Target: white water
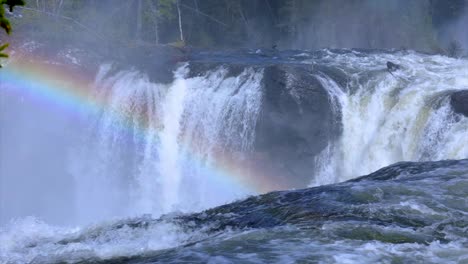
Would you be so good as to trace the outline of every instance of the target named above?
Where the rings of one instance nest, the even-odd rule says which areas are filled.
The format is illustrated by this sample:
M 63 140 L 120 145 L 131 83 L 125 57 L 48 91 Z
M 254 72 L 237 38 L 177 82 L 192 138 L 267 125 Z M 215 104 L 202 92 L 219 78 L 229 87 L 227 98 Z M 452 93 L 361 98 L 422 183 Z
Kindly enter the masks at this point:
M 96 116 L 89 116 L 91 125 L 88 134 L 83 137 L 82 146 L 74 153 L 70 168 L 76 183 L 74 191 L 76 195 L 76 214 L 78 223 L 87 223 L 131 215 L 132 213 L 152 208 L 152 203 L 147 203 L 147 199 L 157 199 L 154 190 L 156 183 L 156 178 L 151 175 L 157 168 L 153 165 L 159 156 L 157 150 L 160 141 L 157 136 L 157 129 L 161 114 L 158 105 L 163 95 L 163 86 L 150 83 L 146 77 L 134 72 L 120 72 L 112 76 L 106 76 L 111 66 L 104 66 L 98 75 L 96 87 L 100 88 L 94 96 L 104 102 L 106 111 L 101 112 Z M 139 126 L 140 119 L 146 119 L 148 130 L 143 131 Z
M 219 152 L 247 152 L 253 141 L 255 124 L 261 101 L 261 89 L 260 84 L 262 73 L 247 69 L 240 76 L 226 78 L 227 71 L 221 68 L 212 71 L 206 76 L 187 78 L 188 69 L 184 66 L 175 71 L 175 81 L 168 85 L 153 84 L 144 76 L 135 72 L 108 73 L 110 66 L 102 67 L 97 83 L 101 90 L 95 95 L 108 105 L 96 121 L 88 140 L 94 144 L 84 144 L 80 152 L 81 157 L 75 159 L 76 165 L 73 172 L 76 181 L 77 205 L 77 215 L 81 223 L 86 223 L 123 217 L 150 214 L 156 217 L 164 213 L 176 211 L 194 211 L 225 203 L 254 192 L 237 183 L 229 171 L 224 171 L 217 166 Z
M 183 147 L 180 153 L 181 167 L 184 177 L 182 191 L 180 195 L 184 206 L 191 208 L 209 207 L 222 204 L 226 201 L 241 198 L 256 192 L 246 186 L 239 184 L 236 174 L 228 169 L 219 169 L 216 163 L 230 162 L 230 159 L 243 159 L 251 150 L 255 135 L 254 131 L 261 104 L 261 97 L 262 93 L 260 84 L 263 74 L 248 68 L 238 76 L 226 78 L 227 70 L 220 68 L 204 76 L 198 77 L 187 80 L 190 94 L 185 103 L 185 109 L 180 140 Z
M 341 87 L 328 77 L 318 76 L 319 80 L 327 90 L 342 113 L 342 134 L 336 142 L 332 142 L 317 158 L 318 169 L 311 185 L 320 185 L 342 181 L 370 173 L 378 169 L 400 161 L 420 161 L 450 159 L 462 159 L 468 157 L 468 118 L 453 113 L 449 101 L 449 92 L 468 88 L 468 62 L 440 56 L 429 56 L 412 53 L 394 55 L 388 54 L 379 54 L 363 57 L 355 53 L 340 55 L 330 53 L 330 63 L 350 74 L 351 84 L 347 87 Z M 402 65 L 404 69 L 391 75 L 383 69 L 387 61 L 391 61 Z
M 179 188 L 182 175 L 181 174 L 181 169 L 178 164 L 178 157 L 180 148 L 178 138 L 180 133 L 181 119 L 184 109 L 184 100 L 186 96 L 187 89 L 183 74 L 179 72 L 176 75 L 176 80 L 174 84 L 168 92 L 163 107 L 164 111 L 163 122 L 164 127 L 161 134 L 161 142 L 160 151 L 161 155 L 160 164 L 160 177 L 162 178 L 161 191 L 164 194 L 162 198 L 164 202 L 162 212 L 171 212 L 179 203 L 179 194 L 181 190 Z
M 75 229 L 48 225 L 50 215 L 46 212 L 37 213 L 35 217 L 29 217 L 11 220 L 10 224 L 0 227 L 0 263 L 43 263 L 63 261 L 75 261 L 94 258 L 103 259 L 119 256 L 137 255 L 146 252 L 175 246 L 187 240 L 196 238 L 196 234 L 188 235 L 174 225 L 167 223 L 160 223 L 147 229 L 116 229 L 109 227 L 119 219 L 148 214 L 154 219 L 162 214 L 176 211 L 191 212 L 226 203 L 256 192 L 236 182 L 235 174 L 217 167 L 223 153 L 234 153 L 236 158 L 240 158 L 251 149 L 254 137 L 254 129 L 261 103 L 261 80 L 264 72 L 247 69 L 237 77 L 227 77 L 228 71 L 222 68 L 215 69 L 204 76 L 187 78 L 188 69 L 185 65 L 176 70 L 174 83 L 166 85 L 152 83 L 146 76 L 134 71 L 116 71 L 109 65 L 103 65 L 97 75 L 94 100 L 102 103 L 104 111 L 89 115 L 89 128 L 75 148 L 70 150 L 69 170 L 73 178 L 73 190 L 63 190 L 73 193 L 74 202 L 70 205 L 73 215 L 63 215 L 58 222 L 62 224 L 81 227 Z M 64 244 L 59 242 L 75 238 L 79 241 Z
M 204 76 L 186 78 L 186 67 L 179 68 L 174 83 L 166 85 L 151 83 L 146 76 L 133 71 L 113 72 L 108 65 L 101 69 L 96 82 L 101 89 L 94 95 L 106 102 L 106 111 L 93 118 L 93 124 L 78 148 L 71 153 L 68 166 L 73 178 L 73 190 L 63 190 L 73 193 L 72 215 L 68 216 L 59 211 L 38 213 L 38 217 L 48 222 L 51 215 L 61 215 L 62 223 L 85 226 L 92 222 L 102 222 L 89 227 L 73 228 L 54 227 L 34 218 L 15 220 L 0 229 L 0 263 L 75 261 L 96 257 L 103 259 L 119 256 L 137 255 L 182 244 L 197 235 L 187 233 L 171 223 L 163 223 L 140 230 L 126 228 L 119 230 L 107 228 L 115 219 L 148 214 L 153 218 L 165 213 L 175 211 L 190 212 L 225 203 L 252 193 L 229 176 L 229 172 L 218 169 L 216 164 L 225 153 L 240 159 L 252 148 L 255 124 L 259 113 L 262 99 L 260 85 L 263 73 L 249 68 L 237 77 L 226 77 L 227 71 L 221 68 L 212 71 Z M 330 62 L 350 73 L 353 83 L 348 87 L 341 87 L 325 75 L 316 76 L 330 93 L 334 111 L 343 113 L 343 133 L 337 141 L 330 144 L 316 160 L 321 164 L 319 173 L 313 184 L 322 184 L 340 181 L 364 174 L 398 161 L 407 160 L 431 160 L 468 157 L 468 118 L 453 115 L 444 92 L 468 88 L 468 65 L 467 61 L 411 54 L 404 55 L 379 55 L 364 57 L 330 54 Z M 406 68 L 396 78 L 381 70 L 387 59 L 401 64 Z M 82 236 L 86 238 L 72 243 L 62 244 L 57 242 Z M 144 130 L 139 124 L 144 118 Z
M 203 238 L 202 234 L 184 232 L 181 228 L 171 223 L 163 222 L 143 228 L 133 228 L 127 225 L 117 229 L 111 226 L 116 222 L 103 222 L 99 224 L 76 228 L 67 228 L 51 226 L 33 217 L 29 217 L 13 221 L 8 225 L 0 229 L 0 264 L 33 263 L 73 263 L 82 261 L 87 262 L 124 256 L 134 256 L 162 249 L 174 247 L 191 239 Z

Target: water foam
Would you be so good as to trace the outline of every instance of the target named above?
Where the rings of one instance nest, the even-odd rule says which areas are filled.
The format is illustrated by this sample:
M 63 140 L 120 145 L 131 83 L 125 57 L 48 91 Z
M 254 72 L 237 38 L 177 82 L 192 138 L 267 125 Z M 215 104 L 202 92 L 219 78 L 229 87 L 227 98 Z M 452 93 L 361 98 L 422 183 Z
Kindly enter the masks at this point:
M 61 263 L 89 262 L 126 256 L 135 256 L 177 246 L 191 239 L 197 239 L 200 235 L 193 233 L 188 234 L 175 225 L 167 222 L 161 222 L 141 227 L 135 227 L 125 224 L 125 221 L 113 222 L 109 221 L 81 228 L 63 228 L 49 225 L 33 217 L 13 221 L 3 229 L 0 229 L 0 263 Z
M 378 169 L 400 161 L 421 161 L 451 159 L 462 159 L 468 157 L 468 118 L 454 113 L 450 107 L 449 96 L 451 91 L 468 88 L 468 62 L 464 60 L 457 60 L 439 56 L 431 56 L 414 53 L 378 54 L 363 56 L 355 53 L 335 54 L 330 52 L 328 63 L 348 73 L 350 80 L 348 86 L 337 89 L 339 85 L 327 76 L 318 78 L 338 104 L 342 115 L 342 134 L 336 142 L 332 142 L 316 159 L 318 167 L 311 185 L 320 185 L 342 181 L 370 173 Z M 392 75 L 384 69 L 386 61 L 392 61 L 402 65 L 402 70 Z
M 231 158 L 242 159 L 251 148 L 254 138 L 255 126 L 261 103 L 261 81 L 263 73 L 249 68 L 238 76 L 229 77 L 226 70 L 222 68 L 214 69 L 203 76 L 187 78 L 188 68 L 184 64 L 175 73 L 175 81 L 169 85 L 153 84 L 144 75 L 131 71 L 112 73 L 108 66 L 103 67 L 98 75 L 97 81 L 100 88 L 95 95 L 107 105 L 98 117 L 92 116 L 93 124 L 90 128 L 90 135 L 87 141 L 94 144 L 84 144 L 79 154 L 74 160 L 73 173 L 77 182 L 76 191 L 78 195 L 77 206 L 78 213 L 84 222 L 147 214 L 156 216 L 173 211 L 194 211 L 222 204 L 256 192 L 242 182 L 242 177 L 249 177 L 248 173 L 234 173 L 237 166 Z

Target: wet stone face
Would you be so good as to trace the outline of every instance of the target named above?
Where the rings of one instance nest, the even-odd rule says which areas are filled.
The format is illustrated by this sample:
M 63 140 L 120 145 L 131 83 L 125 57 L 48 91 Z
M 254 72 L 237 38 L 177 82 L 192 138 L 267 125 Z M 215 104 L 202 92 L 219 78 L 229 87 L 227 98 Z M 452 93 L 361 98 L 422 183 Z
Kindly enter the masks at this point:
M 451 104 L 455 112 L 463 115 L 468 118 L 468 90 L 461 90 L 463 91 L 458 91 L 451 94 Z
M 332 109 L 329 94 L 315 76 L 324 72 L 333 73 L 333 69 L 324 65 L 320 67 L 313 67 L 307 64 L 291 64 L 281 61 L 272 64 L 263 62 L 264 58 L 253 60 L 247 64 L 241 64 L 229 60 L 218 62 L 208 61 L 195 61 L 190 63 L 190 76 L 200 76 L 219 67 L 224 68 L 228 71 L 226 78 L 238 77 L 244 70 L 253 67 L 263 72 L 261 87 L 262 97 L 258 118 L 255 127 L 255 136 L 253 148 L 247 158 L 248 162 L 244 166 L 250 167 L 253 171 L 267 175 L 275 182 L 288 182 L 287 188 L 296 188 L 306 186 L 310 180 L 310 172 L 314 170 L 315 158 L 327 145 L 330 141 L 337 138 L 340 132 L 340 113 Z M 338 77 L 332 74 L 340 82 L 347 81 Z

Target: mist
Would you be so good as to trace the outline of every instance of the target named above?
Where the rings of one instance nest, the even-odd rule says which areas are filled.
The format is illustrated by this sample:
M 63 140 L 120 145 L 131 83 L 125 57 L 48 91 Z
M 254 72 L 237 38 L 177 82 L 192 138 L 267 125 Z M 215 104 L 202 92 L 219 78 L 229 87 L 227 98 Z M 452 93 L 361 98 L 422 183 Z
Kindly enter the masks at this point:
M 387 49 L 391 48 L 402 49 L 408 49 L 430 50 L 436 45 L 429 17 L 430 11 L 429 1 L 413 1 L 409 2 L 404 0 L 390 1 L 334 1 L 323 1 L 312 9 L 306 18 L 306 22 L 299 26 L 298 33 L 292 46 L 296 48 L 303 48 L 313 49 L 329 47 L 334 48 L 356 48 Z
M 320 0 L 308 1 L 304 0 L 286 1 L 272 0 L 234 1 L 184 0 L 180 1 L 181 28 L 179 24 L 177 8 L 171 1 L 76 1 L 29 1 L 25 8 L 19 11 L 25 19 L 14 19 L 17 36 L 29 35 L 47 42 L 51 45 L 89 46 L 93 50 L 103 53 L 113 50 L 117 53 L 122 53 L 122 47 L 129 47 L 138 44 L 153 45 L 175 43 L 180 40 L 179 27 L 183 30 L 185 43 L 194 48 L 270 48 L 275 45 L 282 49 L 358 48 L 371 49 L 410 49 L 433 53 L 444 52 L 452 40 L 458 40 L 466 48 L 466 34 L 463 34 L 463 26 L 466 21 L 466 1 L 461 0 L 441 1 L 406 1 L 402 0 L 388 1 L 359 0 L 345 1 L 334 0 L 328 1 Z
M 468 0 L 59 0 L 27 0 L 10 12 L 7 4 L 2 4 L 0 25 L 4 30 L 11 22 L 12 34 L 1 33 L 0 56 L 0 263 L 310 263 L 466 263 L 466 224 L 468 188 Z
M 451 45 L 455 45 L 456 48 L 460 49 L 460 53 L 464 54 L 468 54 L 468 35 L 466 31 L 466 25 L 468 25 L 468 6 L 466 5 L 461 10 L 458 16 L 442 24 L 438 32 L 438 38 L 444 47 L 448 47 Z
M 70 223 L 74 217 L 73 188 L 73 179 L 69 167 L 70 151 L 77 142 L 81 130 L 78 120 L 67 114 L 58 112 L 39 102 L 32 96 L 24 95 L 19 98 L 11 97 L 8 91 L 2 90 L 0 105 L 0 121 L 2 125 L 0 136 L 1 151 L 0 174 L 0 223 L 5 224 L 13 217 L 19 218 L 35 215 L 48 219 L 51 223 L 60 224 Z

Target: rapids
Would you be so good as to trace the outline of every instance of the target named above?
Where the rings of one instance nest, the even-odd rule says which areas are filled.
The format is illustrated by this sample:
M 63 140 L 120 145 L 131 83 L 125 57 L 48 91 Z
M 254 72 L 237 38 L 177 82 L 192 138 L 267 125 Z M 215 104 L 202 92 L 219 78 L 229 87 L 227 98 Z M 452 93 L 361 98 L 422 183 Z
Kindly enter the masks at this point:
M 195 54 L 188 63 L 180 64 L 171 83 L 151 80 L 151 73 L 113 63 L 101 65 L 90 82 L 82 83 L 64 73 L 59 83 L 46 80 L 57 78 L 46 64 L 41 74 L 29 74 L 28 68 L 15 66 L 15 56 L 0 74 L 0 120 L 2 127 L 0 150 L 0 263 L 109 262 L 151 263 L 161 262 L 290 262 L 308 260 L 329 262 L 361 260 L 368 263 L 385 260 L 458 263 L 467 260 L 467 198 L 468 117 L 454 111 L 450 99 L 454 92 L 468 89 L 468 60 L 406 51 L 321 50 L 316 52 L 300 51 L 256 51 Z M 398 63 L 403 69 L 390 75 L 385 67 L 387 61 Z
M 342 134 L 338 140 L 331 143 L 318 158 L 320 163 L 318 175 L 311 181 L 316 185 L 338 182 L 371 172 L 388 165 L 401 161 L 424 161 L 448 159 L 462 159 L 468 157 L 468 120 L 465 116 L 453 113 L 450 103 L 450 94 L 458 90 L 466 90 L 468 86 L 468 65 L 466 60 L 455 60 L 440 56 L 430 56 L 413 53 L 380 54 L 376 53 L 365 56 L 357 52 L 349 54 L 330 54 L 327 60 L 349 76 L 349 81 L 345 87 L 341 87 L 328 76 L 320 77 L 320 80 L 334 98 L 342 114 Z M 382 66 L 387 61 L 397 61 L 403 69 L 394 74 L 382 73 Z
M 467 212 L 468 160 L 416 163 L 400 163 L 380 170 L 372 174 L 348 182 L 293 191 L 274 192 L 208 210 L 201 213 L 180 215 L 170 214 L 157 219 L 146 216 L 102 223 L 80 228 L 68 229 L 50 226 L 34 218 L 13 221 L 0 232 L 0 258 L 6 263 L 178 263 L 182 262 L 197 263 L 293 263 L 298 261 L 336 263 L 358 262 L 363 263 L 421 262 L 428 263 L 465 263 L 468 259 Z

